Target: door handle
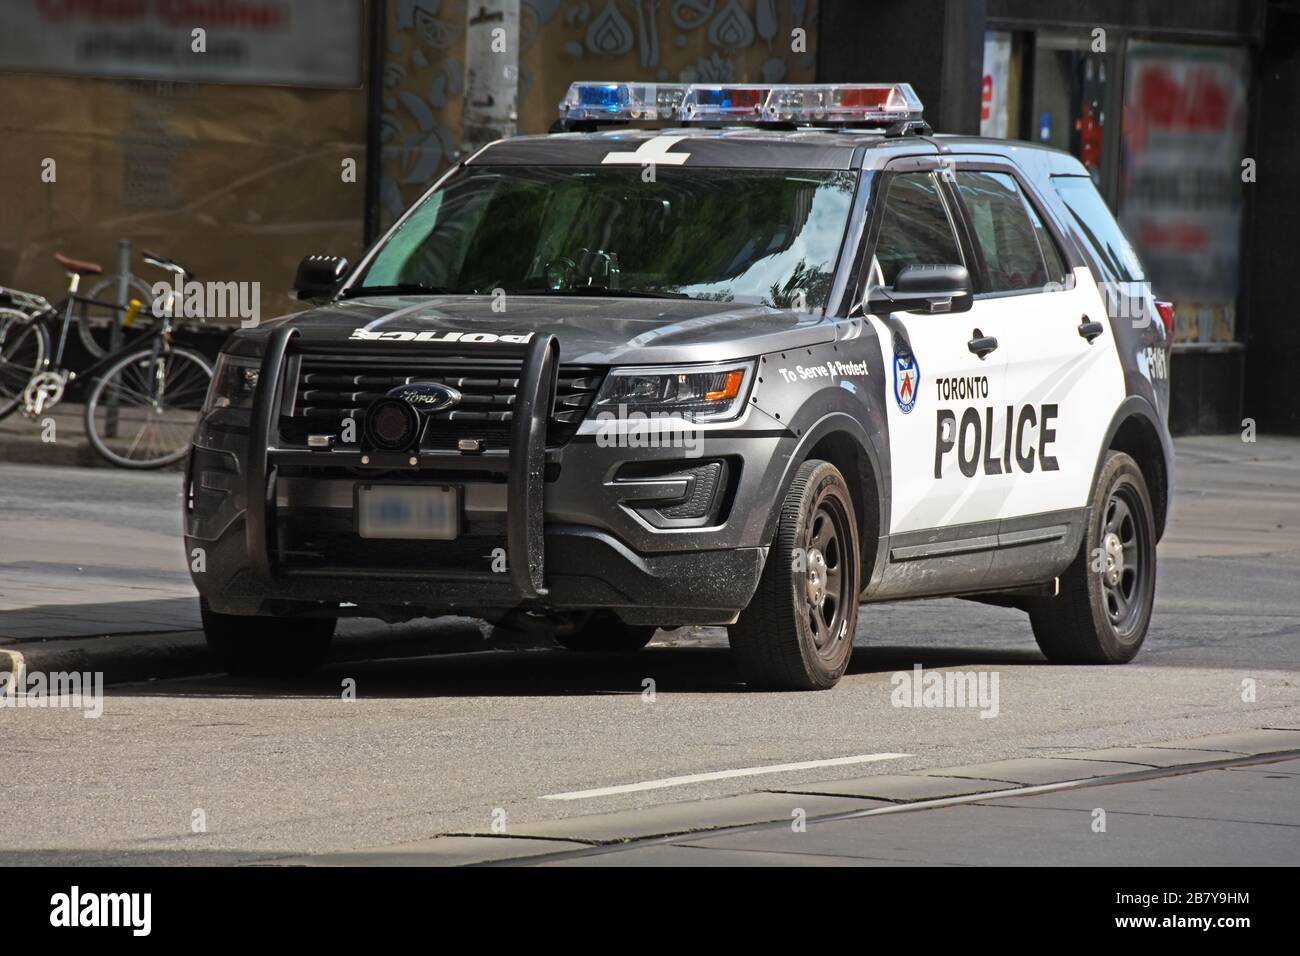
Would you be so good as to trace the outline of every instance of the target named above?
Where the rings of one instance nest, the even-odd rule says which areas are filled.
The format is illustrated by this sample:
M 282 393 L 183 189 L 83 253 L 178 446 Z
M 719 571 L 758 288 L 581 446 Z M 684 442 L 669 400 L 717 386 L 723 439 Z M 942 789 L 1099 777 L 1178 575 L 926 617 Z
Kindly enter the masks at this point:
M 1095 339 L 1103 334 L 1104 328 L 1100 322 L 1090 321 L 1086 315 L 1082 317 L 1082 322 L 1077 328 L 1079 335 L 1085 339 L 1090 345 Z
M 973 331 L 973 336 L 968 342 L 968 349 L 982 360 L 990 353 L 998 348 L 998 343 L 997 338 L 990 336 L 984 336 L 978 328 Z

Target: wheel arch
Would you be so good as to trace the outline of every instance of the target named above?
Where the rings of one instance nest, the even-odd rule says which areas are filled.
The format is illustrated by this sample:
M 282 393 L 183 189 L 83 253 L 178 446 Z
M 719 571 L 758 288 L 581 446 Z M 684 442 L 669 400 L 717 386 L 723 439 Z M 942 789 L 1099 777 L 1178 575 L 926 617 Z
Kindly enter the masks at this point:
M 861 423 L 848 414 L 836 412 L 823 417 L 805 432 L 787 464 L 781 481 L 779 501 L 783 501 L 799 468 L 806 460 L 817 459 L 828 461 L 840 471 L 849 486 L 856 514 L 860 539 L 861 583 L 863 591 L 873 584 L 882 567 L 889 512 L 887 458 L 883 458 Z M 765 540 L 772 538 L 780 509 L 774 506 L 765 528 Z
M 1152 499 L 1157 542 L 1162 537 L 1165 529 L 1172 492 L 1174 471 L 1173 450 L 1161 418 L 1148 401 L 1138 396 L 1130 396 L 1119 408 L 1110 423 L 1094 473 L 1094 488 L 1108 451 L 1124 452 L 1134 458 L 1142 472 Z

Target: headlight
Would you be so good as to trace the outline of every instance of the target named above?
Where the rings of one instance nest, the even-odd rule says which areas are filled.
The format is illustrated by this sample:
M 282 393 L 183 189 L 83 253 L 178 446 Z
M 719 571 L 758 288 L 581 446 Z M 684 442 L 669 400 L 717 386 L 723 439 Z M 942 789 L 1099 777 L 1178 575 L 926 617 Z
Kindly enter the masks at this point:
M 753 370 L 753 362 L 705 366 L 687 366 L 671 368 L 616 368 L 609 373 L 593 406 L 594 411 L 623 409 L 629 413 L 669 415 L 696 422 L 725 421 L 739 417 L 748 393 Z
M 204 407 L 204 414 L 221 409 L 251 409 L 260 369 L 260 360 L 221 353 L 218 357 L 214 370 L 211 384 Z

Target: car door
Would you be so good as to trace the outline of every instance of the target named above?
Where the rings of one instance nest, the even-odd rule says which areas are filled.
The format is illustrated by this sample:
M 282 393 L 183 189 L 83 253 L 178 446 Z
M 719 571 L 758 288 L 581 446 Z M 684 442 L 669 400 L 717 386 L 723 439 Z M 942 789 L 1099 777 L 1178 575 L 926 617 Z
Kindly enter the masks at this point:
M 995 579 L 1017 569 L 1043 574 L 1042 561 L 1058 564 L 1071 558 L 1106 430 L 1124 395 L 1123 376 L 1104 303 L 1086 266 L 1011 164 L 997 164 L 983 158 L 955 161 L 952 182 L 982 274 L 982 288 L 966 318 L 996 340 L 1003 371 L 1003 389 L 993 404 L 994 448 L 1001 448 L 1000 461 L 988 463 L 999 474 L 989 487 L 989 501 L 999 519 L 1000 554 L 992 566 Z
M 1103 301 L 1086 266 L 1049 225 L 1050 219 L 1012 169 L 983 163 L 967 165 L 957 161 L 955 184 L 985 276 L 985 286 L 967 315 L 972 322 L 983 322 L 996 338 L 1005 370 L 1005 396 L 1014 424 L 1010 455 L 1004 458 L 1010 480 L 998 485 L 1003 501 L 998 514 L 1007 518 L 1081 507 L 1087 503 L 1102 438 L 1124 394 L 1123 376 Z
M 892 313 L 866 316 L 881 342 L 891 470 L 890 561 L 878 595 L 924 593 L 978 586 L 988 568 L 1003 498 L 979 464 L 983 456 L 983 421 L 959 412 L 963 404 L 983 402 L 1002 392 L 1004 367 L 1001 355 L 981 357 L 970 348 L 971 326 L 967 314 Z M 899 168 L 886 167 L 873 208 L 874 222 L 866 253 L 867 273 L 863 302 L 875 286 L 889 287 L 903 265 L 960 264 L 974 266 L 959 237 L 952 199 L 938 175 L 938 164 L 920 164 L 913 158 Z

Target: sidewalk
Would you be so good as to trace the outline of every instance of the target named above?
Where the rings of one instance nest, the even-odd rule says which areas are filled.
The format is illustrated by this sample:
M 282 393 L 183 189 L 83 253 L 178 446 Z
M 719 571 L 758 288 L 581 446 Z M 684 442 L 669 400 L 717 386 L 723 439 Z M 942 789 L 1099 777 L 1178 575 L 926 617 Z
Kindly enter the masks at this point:
M 65 402 L 60 404 L 36 421 L 28 417 L 19 409 L 0 421 L 0 462 L 88 467 L 114 467 L 93 451 L 85 436 L 84 405 Z M 54 441 L 44 441 L 43 436 L 43 422 L 47 419 L 54 419 Z

